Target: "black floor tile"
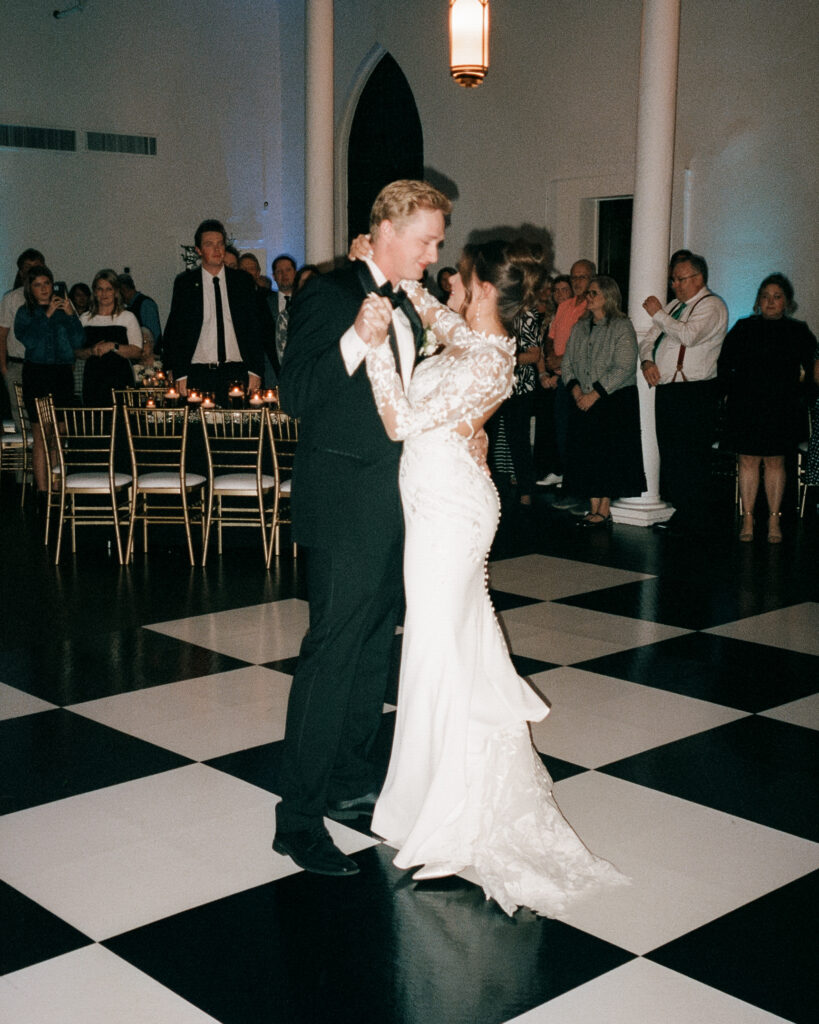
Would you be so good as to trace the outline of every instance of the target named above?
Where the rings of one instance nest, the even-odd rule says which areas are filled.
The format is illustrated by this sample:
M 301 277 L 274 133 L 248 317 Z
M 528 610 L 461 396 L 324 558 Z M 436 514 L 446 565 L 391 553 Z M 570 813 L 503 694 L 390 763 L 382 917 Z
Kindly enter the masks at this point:
M 186 758 L 63 709 L 56 709 L 0 721 L 0 813 L 5 814 L 180 767 L 191 762 Z
M 206 761 L 209 766 L 277 795 L 280 791 L 279 778 L 283 744 L 281 740 L 231 753 Z M 382 716 L 379 732 L 374 742 L 370 755 L 375 781 L 380 787 L 385 776 L 390 754 L 395 723 L 395 712 L 385 712 Z
M 528 657 L 519 655 L 511 654 L 511 659 L 518 674 L 523 677 L 527 678 L 539 673 L 550 670 L 560 666 L 556 663 L 551 663 Z
M 66 638 L 48 633 L 25 647 L 0 651 L 0 680 L 52 703 L 63 706 L 181 680 L 227 671 L 246 666 L 245 662 L 151 630 L 136 627 L 106 634 L 91 629 L 82 637 Z
M 494 589 L 490 589 L 489 593 L 494 609 L 498 613 L 533 604 L 542 603 L 542 599 L 523 596 Z
M 742 618 L 767 612 L 805 600 L 801 593 L 788 598 L 773 590 L 762 588 L 737 589 L 736 581 L 732 579 L 716 581 L 699 578 L 683 580 L 665 577 L 638 581 L 559 599 L 558 603 L 696 630 L 706 629 Z
M 599 771 L 814 841 L 819 841 L 819 791 L 815 783 L 819 775 L 819 732 L 767 718 L 751 716 L 653 749 L 601 767 Z
M 4 882 L 0 882 L 0 975 L 4 975 L 91 944 L 92 940 Z
M 779 706 L 814 693 L 819 675 L 819 657 L 706 633 L 690 633 L 653 644 L 578 663 L 572 667 L 619 678 L 754 713 Z
M 819 901 L 819 872 L 815 872 L 752 902 L 648 954 L 647 958 L 796 1024 L 815 1024 L 819 1005 L 819 945 L 815 914 Z
M 456 878 L 418 885 L 391 864 L 392 851 L 382 845 L 354 855 L 362 873 L 342 880 L 300 873 L 119 936 L 103 945 L 224 1024 L 313 1024 L 332 1020 L 334 1024 L 498 1024 L 632 959 L 632 954 L 563 924 L 522 912 L 510 920 L 475 887 Z
M 551 755 L 538 752 L 541 760 L 555 783 L 570 777 L 583 773 L 590 770 L 586 768 L 561 759 Z

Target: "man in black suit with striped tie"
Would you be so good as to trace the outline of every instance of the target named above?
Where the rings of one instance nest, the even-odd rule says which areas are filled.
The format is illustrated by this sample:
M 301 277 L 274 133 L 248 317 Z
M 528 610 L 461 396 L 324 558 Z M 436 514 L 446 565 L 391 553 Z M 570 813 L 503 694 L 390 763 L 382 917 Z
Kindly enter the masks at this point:
M 403 522 L 398 487 L 399 444 L 389 439 L 378 416 L 364 363 L 370 329 L 360 309 L 366 294 L 404 279 L 420 279 L 428 265 L 436 261 L 451 203 L 442 193 L 422 181 L 396 181 L 382 189 L 371 211 L 372 258 L 327 275 L 312 277 L 293 299 L 279 390 L 281 408 L 300 419 L 300 437 L 292 483 L 293 538 L 306 550 L 310 620 L 290 693 L 276 817 L 274 848 L 307 870 L 341 877 L 357 873 L 359 867 L 333 844 L 323 822 L 324 815 L 341 820 L 372 812 L 377 795 L 375 774 L 368 758 L 380 723 L 395 628 L 402 603 Z M 390 334 L 405 387 L 409 382 L 422 332 L 420 322 L 411 309 L 395 308 Z

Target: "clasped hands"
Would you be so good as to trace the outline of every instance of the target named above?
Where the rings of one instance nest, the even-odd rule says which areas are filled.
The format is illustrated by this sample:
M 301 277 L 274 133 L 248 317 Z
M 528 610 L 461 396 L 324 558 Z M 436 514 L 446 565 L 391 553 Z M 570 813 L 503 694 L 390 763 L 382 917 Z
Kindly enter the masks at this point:
M 365 299 L 360 308 L 353 325 L 356 332 L 363 342 L 370 347 L 378 347 L 386 338 L 392 318 L 393 308 L 391 301 L 386 297 L 371 292 Z
M 576 384 L 572 391 L 572 395 L 579 410 L 583 412 L 588 411 L 596 402 L 600 397 L 599 393 L 593 389 L 589 392 L 583 392 Z

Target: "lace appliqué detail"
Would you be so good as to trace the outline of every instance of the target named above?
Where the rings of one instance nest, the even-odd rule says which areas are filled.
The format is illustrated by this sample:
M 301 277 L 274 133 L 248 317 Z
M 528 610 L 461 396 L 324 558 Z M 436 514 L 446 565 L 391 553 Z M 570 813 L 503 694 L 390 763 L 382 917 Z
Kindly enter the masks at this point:
M 442 354 L 428 358 L 423 365 L 426 380 L 430 386 L 407 397 L 395 366 L 394 356 L 388 342 L 367 351 L 366 368 L 372 386 L 377 408 L 389 436 L 395 440 L 404 440 L 444 425 L 452 427 L 478 419 L 510 394 L 514 364 L 514 340 L 504 337 L 483 335 L 468 328 L 462 318 L 437 302 L 422 289 L 414 288 L 411 295 L 414 299 L 419 291 L 423 298 L 424 319 L 435 317 L 430 325 L 445 346 Z M 433 363 L 435 367 L 434 377 L 428 373 Z

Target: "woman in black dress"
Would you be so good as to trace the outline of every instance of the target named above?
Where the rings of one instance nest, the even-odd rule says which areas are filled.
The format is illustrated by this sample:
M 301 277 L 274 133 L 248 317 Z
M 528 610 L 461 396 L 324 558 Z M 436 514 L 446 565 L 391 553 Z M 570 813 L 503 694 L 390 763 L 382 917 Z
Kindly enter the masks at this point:
M 781 543 L 780 511 L 785 484 L 785 456 L 798 445 L 802 425 L 799 398 L 800 377 L 813 374 L 816 339 L 805 323 L 789 316 L 795 308 L 793 286 L 783 274 L 775 273 L 765 278 L 759 288 L 752 316 L 738 321 L 727 335 L 719 359 L 719 373 L 727 393 L 725 447 L 739 454 L 739 484 L 743 507 L 740 541 L 751 542 L 754 532 L 754 509 L 759 485 L 760 463 L 764 464 L 764 485 L 768 508 L 768 542 Z
M 112 400 L 111 389 L 134 386 L 134 376 L 130 361 L 142 358 L 143 340 L 139 324 L 135 316 L 125 308 L 119 286 L 118 276 L 114 270 L 104 269 L 95 275 L 92 285 L 93 298 L 89 310 L 80 317 L 85 329 L 86 345 L 77 352 L 77 356 L 86 361 L 83 383 L 83 403 L 87 406 L 111 406 Z

